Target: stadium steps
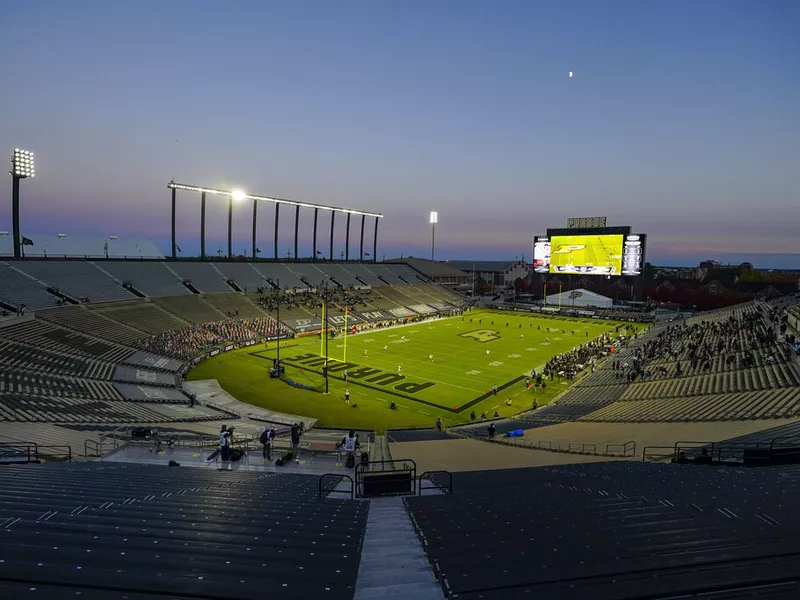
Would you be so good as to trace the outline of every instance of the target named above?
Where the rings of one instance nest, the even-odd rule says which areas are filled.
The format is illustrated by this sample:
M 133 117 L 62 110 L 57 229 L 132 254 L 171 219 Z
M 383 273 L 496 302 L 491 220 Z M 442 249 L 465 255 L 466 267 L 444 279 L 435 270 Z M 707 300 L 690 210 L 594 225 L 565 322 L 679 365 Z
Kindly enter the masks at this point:
M 386 598 L 394 598 L 400 600 L 440 600 L 444 597 L 424 553 L 413 526 L 400 498 L 371 500 L 355 592 L 354 600 L 376 600 Z

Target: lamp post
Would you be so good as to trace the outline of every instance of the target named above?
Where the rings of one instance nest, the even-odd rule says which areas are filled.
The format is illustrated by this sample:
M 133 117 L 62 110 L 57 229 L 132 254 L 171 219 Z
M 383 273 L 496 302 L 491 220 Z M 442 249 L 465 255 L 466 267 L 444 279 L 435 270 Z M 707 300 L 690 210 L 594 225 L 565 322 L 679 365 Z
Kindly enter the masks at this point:
M 21 248 L 22 242 L 20 232 L 20 224 L 19 220 L 20 214 L 19 200 L 20 192 L 20 180 L 26 178 L 31 178 L 35 176 L 34 161 L 34 156 L 33 152 L 16 148 L 12 155 L 12 169 L 9 174 L 12 174 L 12 222 L 13 234 L 14 256 L 17 259 L 21 258 Z
M 434 211 L 430 211 L 430 223 L 432 226 L 432 231 L 431 254 L 431 261 L 434 261 L 435 255 L 435 226 L 438 221 L 438 212 Z

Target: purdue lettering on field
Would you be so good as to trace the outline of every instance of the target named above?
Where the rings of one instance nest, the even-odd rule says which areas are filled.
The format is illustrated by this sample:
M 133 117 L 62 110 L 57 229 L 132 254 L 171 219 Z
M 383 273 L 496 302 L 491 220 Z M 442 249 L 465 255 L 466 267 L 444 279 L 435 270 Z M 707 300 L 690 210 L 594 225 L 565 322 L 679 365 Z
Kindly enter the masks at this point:
M 355 363 L 346 363 L 329 361 L 328 368 L 328 373 L 341 372 L 347 370 L 349 380 L 361 380 L 365 383 L 385 387 L 393 386 L 394 390 L 407 394 L 415 394 L 435 386 L 435 382 L 427 382 L 415 383 L 407 381 L 400 383 L 406 379 L 405 375 L 397 374 L 370 367 L 362 366 Z M 285 358 L 287 362 L 298 363 L 306 367 L 322 367 L 325 363 L 325 359 L 311 353 Z

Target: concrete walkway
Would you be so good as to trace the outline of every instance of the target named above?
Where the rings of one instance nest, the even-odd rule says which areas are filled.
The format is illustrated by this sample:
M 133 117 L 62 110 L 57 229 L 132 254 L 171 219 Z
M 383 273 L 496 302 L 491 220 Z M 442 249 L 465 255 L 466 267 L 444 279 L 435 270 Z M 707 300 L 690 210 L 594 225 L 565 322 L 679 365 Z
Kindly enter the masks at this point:
M 435 577 L 400 498 L 371 499 L 354 600 L 375 600 L 389 598 L 404 600 L 444 600 L 444 595 Z
M 305 423 L 306 429 L 310 429 L 318 419 L 307 416 L 287 414 L 269 410 L 240 401 L 222 388 L 216 379 L 189 381 L 183 382 L 182 389 L 189 394 L 195 393 L 200 404 L 232 413 L 243 419 L 247 418 L 248 414 L 256 418 L 274 423 L 289 425 L 301 422 Z

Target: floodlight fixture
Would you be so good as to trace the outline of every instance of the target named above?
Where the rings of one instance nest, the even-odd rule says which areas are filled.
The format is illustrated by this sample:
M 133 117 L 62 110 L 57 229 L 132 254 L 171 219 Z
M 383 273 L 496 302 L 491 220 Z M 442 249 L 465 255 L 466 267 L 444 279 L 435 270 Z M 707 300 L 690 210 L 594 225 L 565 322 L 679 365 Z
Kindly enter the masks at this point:
M 233 201 L 238 203 L 239 202 L 243 201 L 247 196 L 247 195 L 243 190 L 237 189 L 238 190 L 233 190 L 230 195 Z
M 430 217 L 429 221 L 432 227 L 431 255 L 431 261 L 434 261 L 435 257 L 435 226 L 438 222 L 438 211 L 430 211 Z
M 35 176 L 34 153 L 23 149 L 16 148 L 13 153 L 12 158 L 12 169 L 11 173 L 14 178 L 22 179 L 23 178 L 31 178 Z
M 251 199 L 265 201 L 280 204 L 287 204 L 293 206 L 298 206 L 308 208 L 314 208 L 339 212 L 370 216 L 371 217 L 382 218 L 384 214 L 333 206 L 292 200 L 266 196 L 244 193 L 243 199 Z M 230 190 L 225 190 L 182 184 L 172 181 L 167 184 L 167 188 L 171 189 L 225 196 L 230 196 L 235 192 Z

